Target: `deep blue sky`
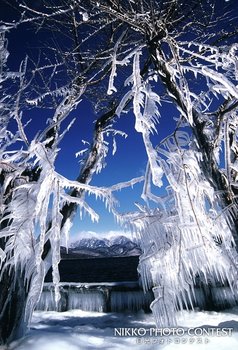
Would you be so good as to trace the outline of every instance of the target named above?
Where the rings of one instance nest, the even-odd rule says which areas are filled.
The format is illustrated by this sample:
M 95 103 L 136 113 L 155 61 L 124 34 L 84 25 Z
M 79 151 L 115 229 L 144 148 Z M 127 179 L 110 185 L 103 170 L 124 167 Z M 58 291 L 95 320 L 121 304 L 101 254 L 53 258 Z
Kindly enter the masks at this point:
M 109 186 L 123 181 L 127 181 L 132 178 L 144 175 L 147 159 L 141 135 L 134 130 L 134 115 L 131 113 L 120 119 L 116 126 L 120 130 L 124 130 L 128 135 L 127 139 L 120 136 L 116 136 L 117 144 L 117 153 L 112 157 L 112 139 L 109 138 L 111 148 L 106 160 L 107 165 L 100 174 L 95 174 L 93 179 L 92 184 L 99 186 Z M 74 155 L 75 151 L 79 150 L 80 145 L 83 149 L 85 146 L 81 144 L 81 139 L 87 140 L 89 126 L 79 120 L 71 132 L 67 135 L 62 143 L 62 150 L 65 150 L 59 155 L 58 164 L 58 168 L 60 172 L 73 179 L 77 173 L 78 167 Z M 120 229 L 115 223 L 113 217 L 104 210 L 104 205 L 101 205 L 99 199 L 95 204 L 95 200 L 89 200 L 94 208 L 101 213 L 101 218 L 99 224 L 93 224 L 86 217 L 83 222 L 79 223 L 80 228 L 84 230 L 105 231 Z M 140 197 L 142 189 L 142 184 L 136 184 L 133 189 L 129 188 L 115 193 L 120 202 L 120 207 L 117 209 L 121 212 L 135 210 L 134 201 L 143 203 Z M 163 138 L 172 128 L 171 123 L 166 123 L 165 119 L 161 120 L 158 130 L 158 139 Z M 83 107 L 79 114 L 86 115 L 93 119 L 92 111 Z M 162 188 L 161 193 L 165 192 Z M 74 229 L 77 231 L 77 227 Z

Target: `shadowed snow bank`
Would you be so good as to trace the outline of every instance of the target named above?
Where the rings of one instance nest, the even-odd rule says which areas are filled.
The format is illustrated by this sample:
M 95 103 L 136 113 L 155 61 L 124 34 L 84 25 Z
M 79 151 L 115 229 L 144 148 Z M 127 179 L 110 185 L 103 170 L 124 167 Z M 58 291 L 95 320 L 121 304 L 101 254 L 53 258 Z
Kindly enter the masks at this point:
M 114 350 L 143 349 L 152 350 L 165 348 L 168 350 L 189 350 L 193 349 L 208 350 L 221 350 L 234 349 L 238 347 L 238 307 L 224 312 L 209 312 L 185 311 L 180 313 L 178 318 L 179 322 L 178 328 L 184 330 L 184 335 L 180 337 L 176 336 L 159 336 L 155 337 L 143 336 L 123 336 L 115 335 L 115 328 L 119 329 L 124 328 L 139 330 L 155 329 L 155 326 L 152 314 L 144 314 L 143 312 L 135 314 L 123 313 L 125 314 L 116 314 L 112 313 L 108 314 L 74 310 L 61 313 L 53 312 L 35 312 L 28 335 L 20 342 L 11 344 L 10 350 L 93 350 L 97 349 Z M 211 328 L 215 329 L 226 328 L 232 328 L 231 335 L 207 336 L 192 336 L 187 334 L 188 329 L 194 327 L 202 328 L 206 330 Z

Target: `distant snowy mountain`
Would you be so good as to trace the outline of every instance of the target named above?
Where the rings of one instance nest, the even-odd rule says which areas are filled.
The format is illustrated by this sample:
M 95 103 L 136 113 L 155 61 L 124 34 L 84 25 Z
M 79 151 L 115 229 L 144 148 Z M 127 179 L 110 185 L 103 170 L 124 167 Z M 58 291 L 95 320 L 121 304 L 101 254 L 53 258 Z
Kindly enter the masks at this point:
M 84 238 L 75 242 L 71 244 L 67 253 L 66 248 L 62 247 L 61 253 L 62 259 L 73 258 L 110 257 L 127 256 L 133 256 L 141 254 L 141 250 L 137 242 L 126 237 L 126 236 L 121 235 L 109 239 L 107 238 L 100 239 L 95 237 L 89 238 Z

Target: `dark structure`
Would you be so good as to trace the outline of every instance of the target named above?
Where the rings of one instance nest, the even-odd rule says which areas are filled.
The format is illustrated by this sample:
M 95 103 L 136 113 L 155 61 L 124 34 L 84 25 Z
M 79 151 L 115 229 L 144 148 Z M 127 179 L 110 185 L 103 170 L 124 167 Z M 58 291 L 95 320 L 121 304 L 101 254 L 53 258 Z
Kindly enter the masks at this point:
M 84 258 L 69 258 L 61 260 L 59 265 L 60 279 L 60 293 L 61 297 L 60 301 L 56 306 L 54 298 L 54 287 L 52 283 L 52 270 L 49 271 L 46 277 L 42 295 L 37 308 L 39 310 L 51 310 L 64 311 L 72 309 L 79 309 L 87 311 L 108 312 L 136 312 L 143 309 L 146 313 L 150 311 L 150 305 L 153 300 L 153 292 L 144 293 L 140 284 L 137 269 L 139 261 L 139 256 L 123 257 Z
M 61 260 L 59 266 L 60 278 L 61 282 L 69 282 L 92 283 L 115 282 L 123 282 L 127 281 L 132 282 L 138 282 L 139 278 L 137 271 L 139 260 L 139 256 L 132 256 L 128 257 L 107 257 L 103 258 L 73 259 L 67 259 Z M 52 269 L 50 269 L 46 277 L 45 282 L 52 282 Z
M 81 309 L 87 311 L 110 312 L 122 312 L 126 311 L 135 312 L 141 310 L 150 311 L 150 305 L 154 298 L 152 290 L 144 294 L 137 271 L 139 260 L 139 256 L 87 258 L 72 258 L 69 254 L 66 259 L 62 259 L 59 265 L 60 279 L 60 288 L 61 300 L 56 306 L 54 298 L 54 287 L 52 283 L 52 270 L 49 271 L 46 277 L 42 296 L 37 308 L 41 310 L 52 310 L 65 311 L 71 309 Z M 201 309 L 212 310 L 218 310 L 232 306 L 237 305 L 237 295 L 234 294 L 227 285 L 212 286 L 208 283 L 196 282 L 194 305 Z

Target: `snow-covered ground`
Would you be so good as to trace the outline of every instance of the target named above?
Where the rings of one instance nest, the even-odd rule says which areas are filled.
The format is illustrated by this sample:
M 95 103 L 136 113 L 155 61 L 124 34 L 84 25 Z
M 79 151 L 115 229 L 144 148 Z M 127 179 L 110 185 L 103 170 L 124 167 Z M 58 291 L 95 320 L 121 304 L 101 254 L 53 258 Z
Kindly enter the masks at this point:
M 88 312 L 79 310 L 74 310 L 60 313 L 39 311 L 34 313 L 31 328 L 27 336 L 20 342 L 11 344 L 10 349 L 23 350 L 92 350 L 96 349 L 113 350 L 145 349 L 188 350 L 228 350 L 238 349 L 238 307 L 218 313 L 214 312 L 185 311 L 179 314 L 179 326 L 175 329 L 157 329 L 158 333 L 163 332 L 165 336 L 154 336 L 156 330 L 152 314 L 138 313 L 134 314 L 124 313 L 125 314 Z M 191 328 L 198 327 L 195 336 Z M 130 336 L 134 330 L 136 336 Z M 190 335 L 188 335 L 188 329 L 190 329 Z M 127 330 L 128 334 L 123 336 Z M 224 328 L 228 328 L 227 332 Z M 153 336 L 149 336 L 150 332 Z M 146 332 L 145 336 L 142 335 Z

